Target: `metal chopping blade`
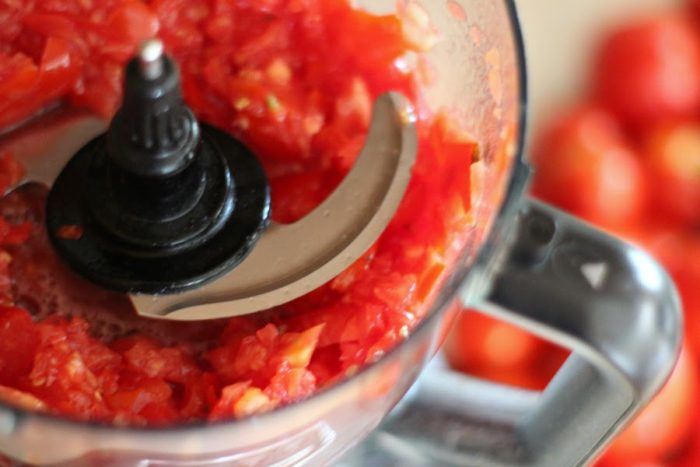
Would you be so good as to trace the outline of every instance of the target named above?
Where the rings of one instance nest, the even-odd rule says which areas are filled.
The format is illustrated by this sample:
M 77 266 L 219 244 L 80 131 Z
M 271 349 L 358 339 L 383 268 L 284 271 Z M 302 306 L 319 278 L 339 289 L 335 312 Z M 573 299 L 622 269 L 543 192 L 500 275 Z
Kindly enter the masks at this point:
M 327 282 L 347 268 L 371 247 L 384 230 L 396 211 L 408 186 L 417 153 L 417 135 L 412 110 L 406 99 L 394 92 L 380 96 L 374 103 L 371 123 L 364 147 L 350 172 L 331 195 L 312 212 L 297 222 L 287 225 L 272 223 L 248 257 L 237 267 L 218 279 L 197 289 L 173 295 L 129 295 L 137 314 L 149 317 L 183 321 L 215 319 L 250 314 L 286 303 L 311 291 Z M 31 124 L 0 137 L 0 152 L 10 150 L 27 171 L 26 182 L 36 182 L 51 186 L 68 160 L 86 143 L 107 129 L 107 122 L 78 114 L 48 115 Z

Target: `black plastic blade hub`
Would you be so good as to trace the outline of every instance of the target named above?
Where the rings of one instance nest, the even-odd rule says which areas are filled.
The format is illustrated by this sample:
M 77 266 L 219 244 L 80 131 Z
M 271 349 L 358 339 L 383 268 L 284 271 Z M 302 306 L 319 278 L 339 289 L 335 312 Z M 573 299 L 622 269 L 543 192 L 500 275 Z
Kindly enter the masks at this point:
M 50 238 L 61 257 L 78 273 L 107 288 L 132 293 L 173 293 L 193 288 L 215 279 L 238 264 L 246 257 L 270 220 L 270 195 L 266 176 L 257 159 L 245 145 L 213 127 L 198 122 L 182 100 L 177 67 L 165 56 L 160 56 L 156 71 L 144 68 L 144 59 L 142 55 L 127 65 L 123 106 L 116 114 L 107 133 L 91 141 L 76 154 L 56 180 L 47 200 L 47 226 Z

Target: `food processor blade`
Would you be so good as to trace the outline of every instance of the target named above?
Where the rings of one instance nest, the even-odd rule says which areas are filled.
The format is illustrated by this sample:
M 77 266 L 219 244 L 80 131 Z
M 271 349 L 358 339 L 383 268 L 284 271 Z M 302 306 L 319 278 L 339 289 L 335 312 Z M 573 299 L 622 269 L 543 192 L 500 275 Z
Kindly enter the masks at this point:
M 238 266 L 220 279 L 195 290 L 176 295 L 147 296 L 134 294 L 131 299 L 139 314 L 175 320 L 195 320 L 221 318 L 248 314 L 282 304 L 309 292 L 325 283 L 348 267 L 370 248 L 388 224 L 399 205 L 410 179 L 417 152 L 417 135 L 410 107 L 405 99 L 395 94 L 385 94 L 375 101 L 370 128 L 364 147 L 350 172 L 332 194 L 310 214 L 295 223 L 286 225 L 272 223 L 249 256 Z
M 417 135 L 411 106 L 403 96 L 389 93 L 379 97 L 374 104 L 371 123 L 364 147 L 348 175 L 323 203 L 301 220 L 289 225 L 272 223 L 248 257 L 234 269 L 219 278 L 196 289 L 174 294 L 129 294 L 137 313 L 145 316 L 176 320 L 204 320 L 249 314 L 291 301 L 327 282 L 348 267 L 369 249 L 386 227 L 399 205 L 410 179 L 417 152 Z M 0 152 L 10 151 L 26 170 L 24 184 L 37 182 L 51 187 L 64 166 L 80 148 L 105 130 L 107 122 L 82 114 L 57 110 L 46 114 L 34 121 L 0 137 Z

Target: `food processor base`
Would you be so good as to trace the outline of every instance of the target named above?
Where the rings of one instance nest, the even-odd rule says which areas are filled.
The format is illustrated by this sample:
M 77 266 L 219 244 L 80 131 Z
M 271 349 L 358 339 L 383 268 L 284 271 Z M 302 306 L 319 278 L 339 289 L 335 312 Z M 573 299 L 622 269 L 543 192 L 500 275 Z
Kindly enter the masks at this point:
M 538 392 L 497 385 L 450 371 L 439 354 L 385 421 L 366 439 L 350 450 L 334 466 L 339 467 L 374 467 L 494 466 L 522 465 L 527 453 L 522 450 L 514 424 L 537 403 Z M 502 405 L 504 400 L 509 402 L 507 406 Z M 498 412 L 492 407 L 499 407 Z

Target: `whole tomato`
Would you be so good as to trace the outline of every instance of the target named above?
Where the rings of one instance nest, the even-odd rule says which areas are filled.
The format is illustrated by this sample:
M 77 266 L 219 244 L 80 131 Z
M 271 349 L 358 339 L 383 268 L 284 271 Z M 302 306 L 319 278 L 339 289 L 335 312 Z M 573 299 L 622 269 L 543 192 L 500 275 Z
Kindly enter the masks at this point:
M 645 137 L 643 155 L 654 194 L 650 199 L 656 214 L 662 214 L 673 220 L 688 224 L 700 224 L 700 155 L 700 122 L 694 121 L 660 125 L 650 130 Z
M 532 159 L 535 169 L 533 184 L 533 193 L 541 198 L 603 227 L 613 228 L 628 224 L 638 218 L 645 205 L 645 181 L 639 157 L 625 139 L 615 119 L 607 112 L 595 106 L 582 106 L 571 110 L 548 125 L 533 146 Z
M 694 408 L 698 393 L 698 374 L 692 354 L 684 348 L 668 382 L 661 391 L 629 426 L 616 438 L 601 459 L 600 467 L 629 467 L 659 463 L 671 458 L 681 450 L 691 434 L 696 417 Z
M 653 17 L 624 24 L 610 32 L 599 48 L 594 69 L 593 87 L 595 96 L 608 108 L 625 122 L 634 127 L 643 127 L 651 123 L 695 115 L 700 109 L 700 41 L 697 28 L 689 15 L 679 11 L 661 14 Z
M 666 463 L 664 467 L 697 467 L 700 463 L 700 417 L 696 417 L 690 440 L 686 445 L 682 452 L 679 453 L 672 461 L 673 462 Z
M 446 358 L 451 367 L 474 376 L 504 384 L 535 390 L 543 389 L 566 358 L 566 352 L 511 324 L 497 320 L 473 310 L 465 310 L 458 317 L 448 337 L 444 347 Z

